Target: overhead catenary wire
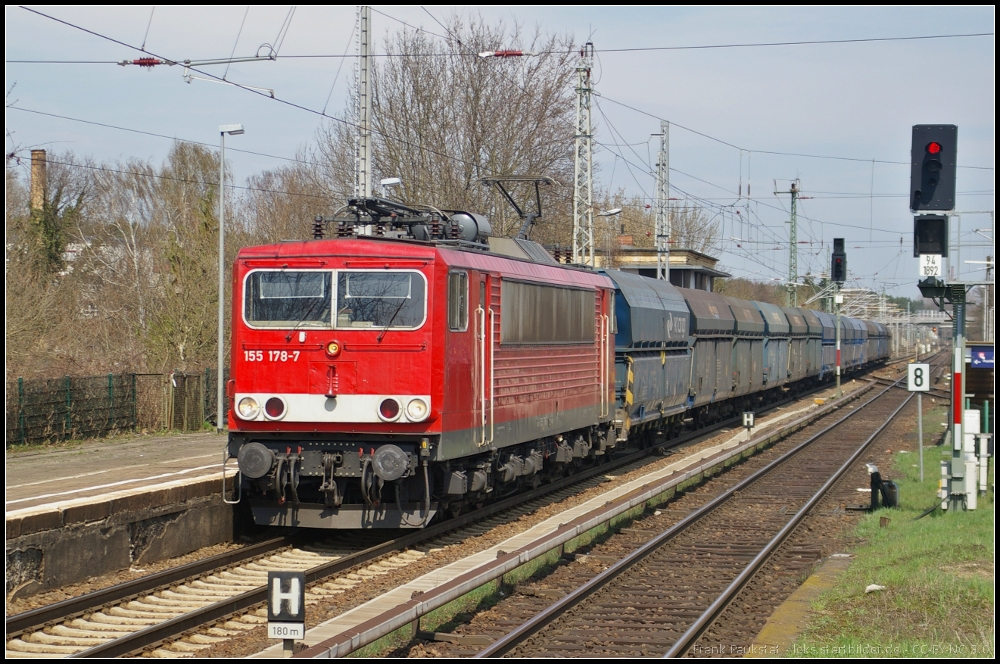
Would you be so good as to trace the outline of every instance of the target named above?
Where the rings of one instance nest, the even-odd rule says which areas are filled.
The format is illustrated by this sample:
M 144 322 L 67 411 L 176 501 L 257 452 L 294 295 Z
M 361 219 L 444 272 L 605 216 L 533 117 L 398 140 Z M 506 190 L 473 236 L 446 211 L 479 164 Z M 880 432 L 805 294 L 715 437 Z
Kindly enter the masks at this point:
M 357 123 L 322 112 L 304 105 L 277 96 L 259 89 L 230 81 L 223 81 L 220 77 L 190 65 L 188 69 L 220 82 L 225 82 L 237 88 L 264 98 L 268 98 L 280 104 L 312 114 L 358 129 Z M 25 10 L 43 17 L 97 37 L 169 62 L 176 61 L 84 27 L 24 6 L 20 7 Z M 460 158 L 372 128 L 371 131 L 400 144 L 467 166 L 478 168 L 478 165 Z
M 146 43 L 151 25 L 155 11 L 155 6 L 153 6 L 151 10 L 150 16 L 147 25 L 146 31 L 145 31 L 141 48 L 145 48 Z
M 339 64 L 332 84 L 323 108 L 321 113 L 326 114 L 327 109 L 335 87 L 339 78 L 342 68 L 344 60 L 341 60 Z M 353 44 L 355 35 L 358 29 L 358 25 L 356 21 L 345 47 L 345 54 L 350 49 L 352 44 Z
M 112 173 L 116 174 L 170 181 L 207 186 L 219 186 L 219 180 L 200 180 L 175 176 L 170 176 L 131 170 L 125 170 L 102 166 L 61 161 L 46 156 L 46 163 L 67 167 Z M 277 194 L 292 196 L 340 201 L 340 198 L 329 195 L 293 192 L 241 185 L 227 185 L 228 188 L 254 192 Z
M 236 39 L 234 43 L 232 51 L 229 57 L 230 61 L 226 66 L 226 68 L 222 76 L 222 80 L 225 81 L 230 67 L 232 63 L 232 58 L 234 57 L 245 22 L 249 12 L 250 6 L 248 5 L 238 31 Z
M 424 6 L 421 5 L 420 8 L 433 20 L 443 29 L 450 34 L 451 31 L 439 20 Z M 392 18 L 385 14 L 382 15 Z M 397 18 L 392 20 L 398 20 Z
M 672 50 L 718 48 L 732 48 L 744 46 L 770 46 L 833 43 L 855 43 L 869 41 L 895 41 L 992 36 L 993 32 L 944 35 L 935 35 L 835 40 L 818 40 L 806 41 L 666 47 L 641 47 L 617 49 L 601 49 L 605 52 L 623 52 L 647 50 Z M 746 148 L 648 112 L 595 92 L 594 94 L 610 102 L 659 120 L 671 122 L 672 126 L 738 150 L 754 153 L 808 158 L 880 163 L 898 165 L 909 165 L 909 162 L 789 152 Z M 176 62 L 108 36 L 30 8 L 20 6 L 27 11 L 132 49 L 172 62 Z M 447 40 L 448 37 L 411 24 L 373 8 L 372 11 L 413 29 Z M 342 119 L 329 116 L 323 111 L 317 111 L 291 101 L 275 98 L 279 102 L 341 122 L 350 123 Z M 281 56 L 285 58 L 318 57 L 357 57 L 357 55 L 339 54 Z M 958 168 L 985 170 L 995 170 L 994 167 L 958 165 Z M 259 94 L 264 94 L 247 86 L 225 81 L 240 88 Z M 451 56 L 455 53 L 418 54 L 422 56 Z M 219 77 L 191 68 L 192 70 L 221 81 Z M 46 61 L 17 61 L 10 60 L 6 62 L 37 63 Z M 564 53 L 547 51 L 536 53 L 540 55 Z M 91 64 L 105 64 L 113 61 L 90 61 Z M 425 7 L 424 9 L 439 25 L 443 26 Z
M 144 53 L 148 55 L 166 60 L 168 59 L 155 53 L 149 52 L 111 37 L 30 8 L 22 7 L 23 9 L 41 16 L 95 36 Z M 372 129 L 388 140 L 393 140 L 405 144 L 468 166 L 476 166 L 465 160 L 422 146 L 414 145 L 409 141 Z M 269 97 L 280 103 L 342 123 L 356 128 L 357 124 L 347 120 L 327 115 L 324 111 L 320 111 L 277 97 Z M 229 82 L 233 85 L 252 93 L 267 97 L 269 96 L 255 89 L 235 83 Z M 196 71 L 217 80 L 222 80 L 207 72 L 203 72 L 191 66 L 192 71 Z M 442 38 L 444 37 L 419 28 L 415 28 Z M 135 133 L 151 133 L 151 132 L 137 132 Z M 399 21 L 410 27 L 407 23 Z
M 691 45 L 606 48 L 595 49 L 595 53 L 615 53 L 725 49 L 815 45 L 849 44 L 944 39 L 972 38 L 996 36 L 994 32 L 983 32 L 981 33 L 968 33 L 866 38 L 819 40 L 811 40 Z M 283 57 L 290 58 L 343 58 L 358 57 L 355 55 L 324 54 L 299 54 Z M 440 37 L 441 35 L 413 25 L 373 8 L 373 11 L 409 27 Z M 26 63 L 63 63 L 56 61 L 7 61 Z M 447 31 L 448 29 L 435 18 L 424 6 L 420 7 Z M 380 57 L 400 57 L 408 54 L 384 54 Z M 420 57 L 449 54 L 411 54 Z M 537 54 L 558 54 L 563 52 L 543 51 Z M 469 56 L 475 55 L 469 52 Z
M 671 125 L 707 139 L 737 150 L 742 150 L 750 153 L 797 157 L 870 163 L 874 160 L 870 158 L 861 158 L 830 155 L 820 155 L 770 150 L 753 149 L 740 146 L 725 140 L 694 129 L 620 101 L 611 98 L 605 95 L 595 92 L 595 96 L 599 96 L 604 100 L 661 121 L 669 121 Z M 874 159 L 875 163 L 910 166 L 909 162 Z M 995 167 L 963 165 L 958 165 L 957 168 L 963 168 L 981 170 L 995 170 Z
M 867 230 L 867 227 L 851 224 L 819 220 L 800 211 L 798 216 L 802 218 L 816 223 L 853 228 L 861 230 Z M 676 191 L 684 195 L 692 201 L 708 203 L 710 207 L 717 208 L 728 208 L 733 206 L 720 206 L 712 204 L 705 200 L 691 194 L 676 186 L 674 182 L 671 182 L 671 189 Z M 783 242 L 772 233 L 769 225 L 761 223 L 757 227 L 764 229 L 765 233 L 770 234 L 778 244 Z M 755 203 L 788 214 L 787 209 L 776 207 L 755 199 Z M 746 257 L 768 269 L 777 272 L 775 268 L 766 265 L 753 256 L 748 253 Z M 721 189 L 726 188 L 695 176 L 690 176 L 699 181 Z M 638 166 L 632 163 L 622 155 L 611 150 L 619 158 L 627 165 Z M 899 231 L 892 231 L 881 229 L 874 229 L 880 232 L 895 234 Z M 595 141 L 598 144 L 610 149 L 608 145 Z M 646 200 L 652 200 L 648 195 L 644 196 Z M 684 175 L 690 175 L 680 171 L 676 171 Z M 782 243 L 787 247 L 787 239 Z M 675 171 L 676 169 L 671 168 L 671 171 Z M 760 221 L 759 216 L 757 221 Z
M 673 182 L 671 182 L 670 188 L 682 194 L 692 200 L 703 203 L 708 207 L 715 209 L 729 209 L 734 207 L 734 205 L 721 206 L 713 202 L 709 199 L 702 197 L 695 196 L 681 189 Z M 726 188 L 698 177 L 686 173 L 672 167 L 670 170 L 692 178 L 698 181 L 723 190 L 728 191 Z M 640 167 L 631 163 L 627 158 L 611 149 L 609 145 L 595 140 L 596 144 L 606 148 L 621 159 L 625 163 L 627 167 L 632 166 Z M 638 185 L 643 192 L 643 199 L 652 202 L 653 198 L 649 195 L 641 185 Z M 654 178 L 653 173 L 647 171 L 647 174 Z M 764 206 L 778 210 L 773 206 Z M 765 228 L 771 228 L 765 225 L 761 225 Z
M 106 123 L 78 118 L 16 106 L 8 106 L 6 110 L 15 110 L 90 125 L 126 132 L 177 141 L 216 149 L 217 144 L 188 139 L 142 130 L 114 125 Z M 249 150 L 227 147 L 227 151 L 242 153 L 274 159 L 316 166 L 323 165 L 318 162 Z
M 993 36 L 993 32 L 976 33 L 942 34 L 913 36 L 817 40 L 782 41 L 776 42 L 758 42 L 700 45 L 609 48 L 600 49 L 601 52 L 609 53 L 616 52 L 638 52 L 684 50 L 697 50 L 787 46 L 866 43 L 881 42 L 929 40 L 936 39 L 967 38 Z
M 682 194 L 689 200 L 705 205 L 716 210 L 716 217 L 723 212 L 731 212 L 732 205 L 726 206 L 721 206 L 714 204 L 681 189 L 672 182 L 670 188 Z M 606 148 L 615 155 L 616 159 L 620 158 L 626 166 L 640 190 L 643 192 L 645 200 L 652 200 L 648 193 L 637 179 L 632 169 L 632 165 L 630 161 L 618 152 L 613 149 L 610 145 L 595 141 L 596 144 Z M 614 133 L 618 133 L 614 126 L 600 108 L 599 102 L 598 109 L 602 116 L 608 124 L 610 130 Z M 776 271 L 775 267 L 766 265 L 755 257 L 749 256 L 751 260 L 759 264 L 763 267 L 775 273 Z M 703 180 L 696 178 L 705 183 L 714 186 L 718 186 Z M 647 175 L 653 176 L 652 172 L 646 171 Z M 648 170 L 650 165 L 644 165 Z
M 818 155 L 794 155 L 794 153 L 780 153 L 768 151 L 756 150 L 748 150 L 749 153 L 754 151 L 763 153 L 782 154 L 788 154 L 796 156 L 802 156 L 818 158 L 824 158 L 845 159 L 855 161 L 873 161 L 868 159 L 858 159 L 838 157 L 833 157 Z M 278 99 L 282 103 L 288 104 L 292 106 L 295 106 L 312 113 L 317 113 L 315 110 L 307 108 L 289 101 Z M 848 227 L 855 227 L 848 224 L 838 224 L 835 222 L 821 222 L 817 220 L 817 223 L 832 223 L 835 225 L 840 225 Z M 394 137 L 389 136 L 383 132 L 379 132 L 389 140 L 393 140 Z M 453 157 L 449 157 L 450 159 L 464 163 L 468 163 L 463 160 L 457 159 Z M 324 110 L 318 113 L 318 114 L 323 116 L 328 117 L 325 112 L 325 107 Z M 684 127 L 675 123 L 672 124 L 686 130 L 689 128 Z M 708 137 L 714 140 L 720 140 L 713 137 L 709 136 L 706 134 L 700 134 Z M 409 142 L 401 139 L 398 139 L 404 144 L 409 144 Z M 345 122 L 338 118 L 330 118 L 338 121 Z M 722 141 L 720 141 L 728 144 L 734 147 L 736 147 L 735 145 Z M 709 201 L 709 199 L 702 198 L 698 200 Z M 608 100 L 614 103 L 619 103 L 614 100 Z M 629 160 L 624 160 L 627 165 L 629 164 Z M 103 38 L 108 38 L 102 35 L 97 35 Z M 767 206 L 765 203 L 765 207 L 774 207 L 772 206 Z M 897 163 L 906 163 L 904 162 L 894 162 Z M 805 217 L 811 220 L 811 217 Z M 887 163 L 895 163 L 893 162 L 884 162 Z M 78 28 L 80 26 L 72 26 Z M 353 124 L 349 122 L 345 124 Z M 295 161 L 302 161 L 300 160 L 292 160 Z M 85 28 L 79 28 L 85 30 Z M 694 133 L 700 133 L 699 131 Z M 431 149 L 429 152 L 433 152 Z M 272 154 L 267 156 L 273 156 Z M 252 152 L 250 151 L 244 151 L 247 152 Z M 641 158 L 638 160 L 642 161 Z M 58 18 L 54 20 L 59 20 Z M 92 32 L 91 30 L 87 32 Z M 428 30 L 424 32 L 429 32 Z M 135 48 L 134 46 L 130 48 Z M 703 180 L 702 180 L 704 182 L 708 182 Z M 652 116 L 655 117 L 657 116 Z M 277 157 L 280 158 L 282 157 Z M 877 161 L 879 160 L 874 160 Z M 676 169 L 671 169 L 674 170 Z M 690 176 L 693 177 L 695 176 Z M 888 232 L 890 231 L 885 231 Z
M 277 57 L 290 27 L 291 23 L 297 8 L 297 6 L 291 6 L 282 24 L 279 28 L 278 33 L 275 38 L 273 47 L 274 51 L 274 56 Z
M 594 143 L 609 150 L 618 157 L 621 157 L 623 162 L 633 179 L 645 198 L 649 199 L 650 195 L 639 181 L 632 169 L 631 164 L 624 157 L 618 153 L 609 145 L 595 140 Z M 612 134 L 618 133 L 619 140 L 621 136 L 614 127 L 603 112 L 595 98 L 595 105 L 607 124 Z M 647 164 L 645 172 L 649 174 L 649 167 Z

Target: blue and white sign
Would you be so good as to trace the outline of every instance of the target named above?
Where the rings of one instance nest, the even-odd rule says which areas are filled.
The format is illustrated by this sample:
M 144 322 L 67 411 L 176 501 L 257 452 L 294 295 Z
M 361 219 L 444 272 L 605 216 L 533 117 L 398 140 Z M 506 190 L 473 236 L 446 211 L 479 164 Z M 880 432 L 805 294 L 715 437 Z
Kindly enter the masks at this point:
M 971 364 L 971 368 L 994 369 L 994 346 L 970 346 Z

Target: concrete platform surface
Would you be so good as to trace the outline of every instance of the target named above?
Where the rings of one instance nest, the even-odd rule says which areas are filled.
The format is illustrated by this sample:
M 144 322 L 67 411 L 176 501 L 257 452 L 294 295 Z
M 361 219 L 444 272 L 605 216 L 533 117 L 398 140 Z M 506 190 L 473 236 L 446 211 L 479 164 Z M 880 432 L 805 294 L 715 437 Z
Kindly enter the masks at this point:
M 99 496 L 106 493 L 178 480 L 189 476 L 219 473 L 227 436 L 212 432 L 127 438 L 123 440 L 103 439 L 70 447 L 60 447 L 5 454 L 6 485 L 5 490 L 5 509 L 8 514 L 12 511 L 74 499 Z
M 6 454 L 5 521 L 5 591 L 8 598 L 21 597 L 65 586 L 148 562 L 166 559 L 232 539 L 236 520 L 234 509 L 222 501 L 221 466 L 226 435 L 199 433 L 95 441 L 71 447 L 61 447 Z

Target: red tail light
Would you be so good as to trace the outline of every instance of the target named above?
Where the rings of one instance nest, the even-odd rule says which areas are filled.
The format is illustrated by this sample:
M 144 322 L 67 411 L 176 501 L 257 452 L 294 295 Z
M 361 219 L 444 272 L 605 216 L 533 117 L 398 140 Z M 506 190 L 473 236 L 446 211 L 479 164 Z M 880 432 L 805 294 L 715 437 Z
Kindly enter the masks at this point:
M 282 417 L 285 413 L 285 405 L 282 399 L 276 397 L 272 397 L 265 402 L 265 412 L 268 417 L 272 419 L 277 419 Z
M 382 418 L 386 420 L 393 420 L 397 418 L 400 412 L 400 404 L 394 399 L 389 398 L 382 401 L 379 406 L 379 412 Z

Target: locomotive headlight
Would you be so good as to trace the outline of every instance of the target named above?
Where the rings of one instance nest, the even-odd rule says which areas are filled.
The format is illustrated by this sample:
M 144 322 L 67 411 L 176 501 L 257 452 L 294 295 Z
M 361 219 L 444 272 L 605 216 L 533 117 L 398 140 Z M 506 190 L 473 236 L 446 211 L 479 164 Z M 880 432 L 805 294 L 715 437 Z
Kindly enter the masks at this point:
M 253 420 L 260 414 L 260 407 L 257 401 L 251 397 L 245 397 L 238 402 L 237 410 L 240 418 L 246 420 Z
M 410 421 L 417 422 L 422 421 L 428 416 L 429 410 L 428 404 L 422 399 L 418 398 L 414 398 L 407 403 L 406 410 L 407 417 Z
M 339 341 L 328 341 L 325 347 L 325 352 L 331 357 L 335 357 L 339 355 L 342 350 L 342 346 Z

